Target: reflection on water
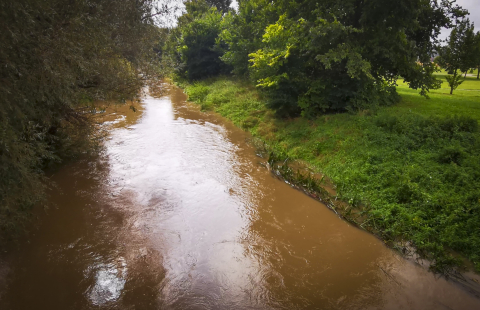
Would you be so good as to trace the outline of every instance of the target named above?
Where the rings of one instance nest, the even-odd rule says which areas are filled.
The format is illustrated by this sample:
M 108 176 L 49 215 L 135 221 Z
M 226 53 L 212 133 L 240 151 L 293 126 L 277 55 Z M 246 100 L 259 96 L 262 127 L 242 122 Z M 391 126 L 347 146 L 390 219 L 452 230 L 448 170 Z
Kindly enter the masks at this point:
M 117 266 L 112 264 L 106 265 L 102 264 L 98 266 L 95 276 L 95 283 L 93 287 L 89 289 L 89 297 L 92 304 L 98 306 L 109 302 L 116 301 L 119 297 L 125 285 L 126 279 L 125 281 L 127 271 L 125 259 L 119 256 L 118 262 L 121 266 Z
M 437 279 L 423 269 L 397 256 L 374 237 L 345 223 L 324 206 L 271 176 L 264 162 L 245 141 L 248 135 L 217 116 L 202 112 L 185 102 L 185 95 L 179 90 L 164 84 L 165 92 L 157 92 L 158 98 L 146 97 L 134 110 L 127 107 L 110 107 L 103 115 L 103 122 L 111 129 L 104 153 L 96 159 L 86 159 L 63 169 L 51 177 L 58 183 L 58 190 L 51 192 L 51 202 L 59 206 L 41 219 L 38 230 L 17 250 L 10 254 L 8 284 L 0 300 L 1 309 L 37 309 L 40 302 L 43 309 L 476 309 L 480 307 L 480 300 L 442 279 Z

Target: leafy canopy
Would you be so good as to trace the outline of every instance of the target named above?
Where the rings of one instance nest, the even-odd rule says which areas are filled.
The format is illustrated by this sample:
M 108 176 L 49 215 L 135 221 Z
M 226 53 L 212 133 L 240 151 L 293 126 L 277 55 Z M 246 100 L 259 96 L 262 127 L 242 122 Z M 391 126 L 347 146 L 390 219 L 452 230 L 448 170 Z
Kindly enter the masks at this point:
M 216 41 L 221 31 L 222 15 L 216 8 L 210 8 L 209 3 L 203 1 L 192 1 L 186 3 L 186 13 L 179 18 L 178 28 L 176 35 L 176 44 L 180 63 L 182 64 L 178 66 L 178 73 L 183 76 L 191 80 L 195 80 L 212 76 L 217 75 L 223 72 L 228 72 L 227 67 L 220 59 L 223 53 L 221 47 L 217 45 Z
M 219 39 L 229 47 L 221 59 L 233 66 L 233 73 L 241 75 L 249 75 L 268 97 L 270 106 L 283 115 L 294 115 L 301 112 L 306 116 L 314 116 L 324 112 L 366 108 L 395 102 L 397 98 L 394 87 L 398 77 L 402 76 L 410 86 L 426 96 L 429 90 L 437 88 L 440 84 L 433 76 L 436 67 L 430 62 L 441 27 L 452 27 L 452 18 L 464 16 L 466 12 L 449 1 L 411 0 L 389 1 L 372 0 L 366 1 L 348 0 L 344 1 L 330 0 L 320 2 L 306 1 L 275 1 L 252 0 L 240 2 L 238 13 L 227 15 L 224 19 L 223 29 Z

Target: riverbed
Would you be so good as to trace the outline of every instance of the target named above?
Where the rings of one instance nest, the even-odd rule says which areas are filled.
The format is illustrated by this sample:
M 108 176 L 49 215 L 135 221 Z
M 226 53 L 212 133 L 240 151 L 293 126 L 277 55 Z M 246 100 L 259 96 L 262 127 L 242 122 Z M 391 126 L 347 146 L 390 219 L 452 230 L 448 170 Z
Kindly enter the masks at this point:
M 273 176 L 267 167 L 266 160 L 257 156 L 247 134 L 218 115 L 202 112 L 195 105 L 188 103 L 182 90 L 163 82 L 162 91 L 153 96 L 145 95 L 134 110 L 127 106 L 108 108 L 102 121 L 109 134 L 101 154 L 66 166 L 51 176 L 56 185 L 50 190 L 49 208 L 39 213 L 36 226 L 21 244 L 7 253 L 0 271 L 2 289 L 0 309 L 480 309 L 480 299 L 459 284 L 428 272 L 424 266 L 403 258 L 387 247 L 376 237 L 345 222 L 325 206 Z

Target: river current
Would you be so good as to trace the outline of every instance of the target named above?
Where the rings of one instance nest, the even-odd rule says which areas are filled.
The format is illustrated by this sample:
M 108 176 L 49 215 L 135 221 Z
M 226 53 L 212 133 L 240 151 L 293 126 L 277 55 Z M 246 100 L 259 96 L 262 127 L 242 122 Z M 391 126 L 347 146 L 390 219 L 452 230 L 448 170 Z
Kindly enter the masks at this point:
M 56 185 L 50 192 L 50 209 L 39 213 L 36 227 L 20 245 L 6 254 L 0 269 L 0 309 L 319 309 L 480 309 L 480 299 L 459 284 L 434 275 L 418 264 L 401 257 L 372 235 L 348 224 L 325 206 L 271 175 L 264 159 L 257 156 L 247 134 L 213 113 L 205 113 L 189 103 L 181 90 L 165 83 L 163 94 L 144 97 L 135 112 L 127 107 L 109 108 L 102 120 L 110 132 L 103 151 L 98 157 L 84 159 L 66 166 L 51 176 Z

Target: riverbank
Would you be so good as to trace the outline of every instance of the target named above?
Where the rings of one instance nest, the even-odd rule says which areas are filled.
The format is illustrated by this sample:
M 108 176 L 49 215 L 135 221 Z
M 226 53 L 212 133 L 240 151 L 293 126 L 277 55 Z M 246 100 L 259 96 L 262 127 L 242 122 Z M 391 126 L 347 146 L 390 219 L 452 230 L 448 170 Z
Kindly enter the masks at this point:
M 45 309 L 127 309 L 135 307 L 143 309 L 188 309 L 202 307 L 210 309 L 290 309 L 307 308 L 336 309 L 438 309 L 439 305 L 449 309 L 477 309 L 480 301 L 478 292 L 433 275 L 410 261 L 402 259 L 371 234 L 357 229 L 339 218 L 319 203 L 272 176 L 265 160 L 256 156 L 254 147 L 245 141 L 252 137 L 216 113 L 201 113 L 197 105 L 187 102 L 183 90 L 162 83 L 162 91 L 144 98 L 131 110 L 128 105 L 108 107 L 98 118 L 108 133 L 101 152 L 93 158 L 87 158 L 65 165 L 49 178 L 59 186 L 49 194 L 49 202 L 56 206 L 37 218 L 36 227 L 18 247 L 0 256 L 0 309 L 33 309 L 40 302 Z
M 411 244 L 416 248 L 418 254 L 431 260 L 435 270 L 445 272 L 455 265 L 468 265 L 472 263 L 476 271 L 480 271 L 480 232 L 477 227 L 480 219 L 480 136 L 478 128 L 480 95 L 480 81 L 471 77 L 450 96 L 446 85 L 430 94 L 428 101 L 401 83 L 397 89 L 403 100 L 398 105 L 371 111 L 360 111 L 354 114 L 325 115 L 311 121 L 303 118 L 287 119 L 277 119 L 272 110 L 265 109 L 264 100 L 254 87 L 243 81 L 223 77 L 195 83 L 182 85 L 191 100 L 201 105 L 202 109 L 215 111 L 264 141 L 277 160 L 296 160 L 307 164 L 312 171 L 328 177 L 335 186 L 337 199 L 348 204 L 343 213 L 348 216 L 355 214 L 354 220 L 362 227 L 377 233 L 385 242 L 406 252 Z

